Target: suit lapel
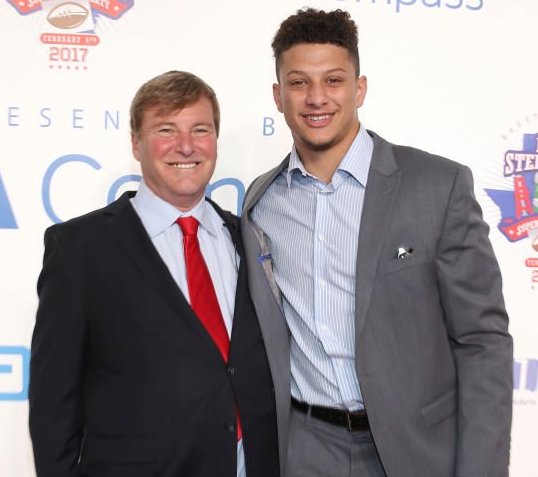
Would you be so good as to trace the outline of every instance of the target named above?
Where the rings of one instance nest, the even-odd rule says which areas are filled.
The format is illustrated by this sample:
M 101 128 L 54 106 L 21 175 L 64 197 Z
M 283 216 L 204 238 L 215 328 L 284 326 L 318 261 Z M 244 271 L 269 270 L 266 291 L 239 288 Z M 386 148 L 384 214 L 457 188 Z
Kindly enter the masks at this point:
M 145 284 L 154 288 L 164 301 L 170 305 L 172 313 L 159 318 L 167 321 L 164 325 L 168 336 L 172 342 L 178 344 L 177 335 L 173 330 L 177 329 L 177 333 L 182 333 L 180 326 L 186 324 L 194 330 L 206 344 L 208 348 L 213 350 L 216 357 L 220 359 L 220 355 L 211 338 L 192 309 L 155 248 L 144 227 L 129 200 L 135 193 L 127 193 L 103 210 L 111 217 L 106 223 L 111 233 L 119 245 L 119 249 L 128 256 L 134 268 L 141 276 Z
M 355 303 L 356 327 L 355 336 L 359 337 L 364 324 L 372 293 L 377 266 L 380 254 L 387 232 L 387 227 L 391 220 L 392 210 L 397 189 L 399 184 L 400 174 L 393 154 L 391 145 L 375 134 L 370 132 L 374 142 L 373 156 L 368 177 L 361 221 L 356 270 L 356 288 Z
M 286 322 L 281 307 L 279 295 L 273 290 L 273 284 L 277 286 L 272 273 L 271 261 L 261 258 L 270 251 L 262 233 L 250 216 L 253 208 L 272 182 L 288 164 L 289 155 L 279 166 L 260 177 L 251 185 L 245 201 L 245 206 L 241 220 L 241 229 L 245 253 L 245 262 L 248 267 L 248 284 L 264 340 L 276 394 L 281 397 L 277 401 L 282 405 L 278 412 L 279 430 L 279 445 L 282 455 L 285 455 L 287 443 L 286 429 L 288 424 L 290 384 L 290 363 L 289 334 Z
M 130 199 L 135 193 L 127 193 L 104 210 L 112 217 L 107 222 L 108 227 L 124 252 L 128 255 L 136 269 L 146 277 L 146 282 L 152 285 L 173 308 L 177 310 L 180 303 L 188 306 L 184 297 L 148 236 L 138 216 L 130 203 Z
M 248 294 L 248 287 L 246 281 L 246 271 L 244 261 L 244 253 L 242 243 L 239 234 L 239 218 L 230 212 L 222 209 L 214 202 L 210 199 L 206 197 L 206 199 L 212 206 L 223 220 L 223 224 L 229 233 L 239 259 L 238 275 L 236 287 L 232 325 L 232 330 L 230 338 L 230 351 L 229 360 L 233 358 L 239 342 L 242 347 L 247 344 L 243 342 L 240 333 L 243 328 L 241 321 L 247 318 L 243 312 L 245 301 L 249 299 Z
M 253 208 L 266 191 L 269 186 L 284 169 L 288 167 L 290 155 L 288 155 L 277 167 L 258 178 L 251 186 L 247 194 L 244 206 L 242 221 L 244 223 L 243 232 L 245 246 L 249 245 L 250 249 L 246 252 L 256 257 L 256 262 L 249 260 L 249 263 L 258 263 L 265 276 L 276 302 L 280 305 L 281 301 L 281 295 L 273 273 L 271 251 L 264 233 L 251 218 L 250 214 Z M 251 284 L 251 291 L 253 289 Z
M 210 199 L 206 197 L 206 201 L 210 203 L 211 205 L 222 219 L 224 225 L 230 234 L 231 239 L 233 243 L 240 258 L 244 255 L 242 243 L 239 236 L 239 218 L 227 210 L 223 210 L 220 206 Z

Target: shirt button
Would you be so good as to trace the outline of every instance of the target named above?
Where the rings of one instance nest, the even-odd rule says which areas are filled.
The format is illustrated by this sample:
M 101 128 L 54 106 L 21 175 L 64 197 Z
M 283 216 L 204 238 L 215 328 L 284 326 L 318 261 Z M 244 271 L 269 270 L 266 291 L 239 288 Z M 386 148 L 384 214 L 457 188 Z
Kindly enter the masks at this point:
M 324 241 L 325 237 L 323 234 L 320 234 L 318 237 L 320 241 Z

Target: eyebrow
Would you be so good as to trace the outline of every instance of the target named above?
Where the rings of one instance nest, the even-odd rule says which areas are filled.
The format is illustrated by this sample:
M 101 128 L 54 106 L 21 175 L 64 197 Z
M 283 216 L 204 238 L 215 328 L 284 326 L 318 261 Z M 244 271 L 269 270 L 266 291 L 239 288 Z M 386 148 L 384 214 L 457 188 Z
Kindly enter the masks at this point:
M 160 120 L 156 119 L 158 120 L 153 121 L 148 125 L 153 128 L 153 127 L 170 126 L 175 126 L 173 122 Z
M 347 71 L 346 69 L 339 67 L 337 67 L 324 72 L 324 74 L 329 74 L 337 72 L 341 72 L 346 73 Z M 291 70 L 285 75 L 287 76 L 294 75 L 292 74 L 304 75 L 308 75 L 308 73 L 304 71 L 300 70 Z
M 163 127 L 169 127 L 174 129 L 178 129 L 178 126 L 174 122 L 164 121 L 156 121 L 156 122 L 147 126 L 151 129 L 157 129 Z M 216 125 L 212 122 L 200 121 L 195 123 L 191 127 L 191 129 L 202 126 L 207 128 L 216 130 Z

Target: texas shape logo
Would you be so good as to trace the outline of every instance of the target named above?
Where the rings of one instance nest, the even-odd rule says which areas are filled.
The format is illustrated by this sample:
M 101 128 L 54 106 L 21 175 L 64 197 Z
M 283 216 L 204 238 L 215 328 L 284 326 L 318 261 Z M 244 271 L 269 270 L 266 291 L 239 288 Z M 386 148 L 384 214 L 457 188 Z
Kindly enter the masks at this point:
M 484 189 L 500 210 L 501 214 L 501 219 L 498 225 L 499 229 L 510 242 L 515 242 L 527 238 L 531 239 L 533 248 L 538 251 L 538 243 L 535 235 L 538 230 L 538 133 L 531 130 L 519 133 L 514 139 L 518 140 L 519 144 L 514 144 L 512 148 L 505 151 L 503 165 L 503 176 L 511 180 L 513 188 L 512 190 Z

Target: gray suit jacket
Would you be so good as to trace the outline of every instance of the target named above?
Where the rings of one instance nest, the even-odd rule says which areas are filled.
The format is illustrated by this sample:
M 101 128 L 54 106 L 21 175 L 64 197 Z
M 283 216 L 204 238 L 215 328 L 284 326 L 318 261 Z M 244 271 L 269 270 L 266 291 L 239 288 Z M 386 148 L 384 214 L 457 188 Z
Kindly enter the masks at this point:
M 369 132 L 375 143 L 369 174 L 358 242 L 355 320 L 356 368 L 374 439 L 387 474 L 392 477 L 506 477 L 508 469 L 512 392 L 512 339 L 508 332 L 508 319 L 503 302 L 501 277 L 479 206 L 474 196 L 472 175 L 467 167 L 413 148 L 394 145 Z M 265 342 L 275 388 L 282 474 L 286 464 L 288 422 L 290 411 L 289 336 L 270 262 L 259 257 L 270 252 L 263 233 L 251 219 L 251 211 L 274 179 L 289 164 L 287 157 L 279 166 L 258 178 L 248 190 L 242 220 L 242 227 L 249 272 L 249 283 Z M 403 260 L 395 257 L 400 246 L 412 247 L 413 252 Z

